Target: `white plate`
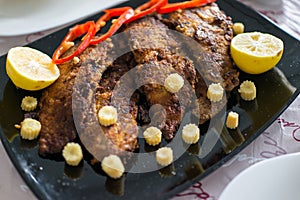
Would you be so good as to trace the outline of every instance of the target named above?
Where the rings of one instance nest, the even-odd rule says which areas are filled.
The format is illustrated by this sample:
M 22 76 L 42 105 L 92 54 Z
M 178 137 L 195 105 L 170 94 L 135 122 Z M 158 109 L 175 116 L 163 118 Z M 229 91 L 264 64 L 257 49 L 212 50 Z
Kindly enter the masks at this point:
M 13 36 L 32 33 L 45 30 L 66 24 L 83 18 L 94 14 L 104 9 L 125 1 L 126 0 L 0 0 L 0 36 Z
M 242 172 L 235 178 L 229 184 L 225 189 L 218 200 L 286 200 L 300 200 L 300 153 L 294 153 L 265 160 L 258 163 L 248 168 Z

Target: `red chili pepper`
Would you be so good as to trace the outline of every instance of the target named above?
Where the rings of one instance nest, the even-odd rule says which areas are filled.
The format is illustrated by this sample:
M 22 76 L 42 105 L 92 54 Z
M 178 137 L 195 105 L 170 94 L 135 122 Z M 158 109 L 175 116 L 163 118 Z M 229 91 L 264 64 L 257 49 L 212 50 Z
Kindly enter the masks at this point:
M 55 64 L 60 64 L 70 60 L 79 54 L 85 49 L 89 46 L 91 39 L 95 36 L 96 32 L 96 27 L 94 21 L 89 21 L 83 24 L 77 25 L 70 29 L 70 30 L 63 40 L 60 45 L 55 51 L 53 55 L 52 59 Z M 62 54 L 66 52 L 71 46 L 67 44 L 73 41 L 79 37 L 84 34 L 85 32 L 86 34 L 81 43 L 74 53 L 68 56 L 61 58 Z
M 168 1 L 169 0 L 149 0 L 151 1 L 147 2 L 140 6 L 136 9 L 135 10 L 135 15 L 127 21 L 126 20 L 126 24 L 136 20 L 154 12 L 158 11 L 161 7 L 167 5 Z
M 168 12 L 173 12 L 179 9 L 185 9 L 190 8 L 197 7 L 210 3 L 217 1 L 215 0 L 190 0 L 192 1 L 181 2 L 168 4 L 160 8 L 157 12 L 161 14 L 170 13 Z
M 112 17 L 116 17 L 119 16 L 119 18 L 115 19 L 107 33 L 91 40 L 90 44 L 94 45 L 99 43 L 105 40 L 110 37 L 128 20 L 133 16 L 134 16 L 134 10 L 130 7 L 124 7 L 120 8 L 115 8 L 103 11 L 106 13 L 102 16 L 102 17 L 98 19 L 96 23 L 96 28 L 98 32 L 104 25 L 105 27 L 106 22 L 112 18 Z
M 70 60 L 79 54 L 91 44 L 94 45 L 99 43 L 105 40 L 111 36 L 125 23 L 126 24 L 143 17 L 154 12 L 158 13 L 163 14 L 175 11 L 179 9 L 184 9 L 196 7 L 217 1 L 215 0 L 193 0 L 184 2 L 174 3 L 168 4 L 168 0 L 151 0 L 143 4 L 134 10 L 130 7 L 115 8 L 103 11 L 106 13 L 98 19 L 96 23 L 89 21 L 83 24 L 77 25 L 71 29 L 54 53 L 52 59 L 55 64 L 60 64 Z M 82 39 L 81 43 L 74 53 L 70 55 L 63 58 L 59 58 L 72 46 L 70 43 L 85 33 L 86 33 Z M 105 26 L 107 21 L 114 17 L 116 17 L 119 16 L 113 23 L 108 32 L 101 36 L 94 39 L 95 34 L 103 27 Z

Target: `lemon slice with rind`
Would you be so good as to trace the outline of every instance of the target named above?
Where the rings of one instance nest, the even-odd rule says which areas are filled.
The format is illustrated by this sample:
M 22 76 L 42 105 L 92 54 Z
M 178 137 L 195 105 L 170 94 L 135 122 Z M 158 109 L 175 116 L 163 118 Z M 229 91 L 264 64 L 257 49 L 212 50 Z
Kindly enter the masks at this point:
M 6 71 L 9 77 L 16 86 L 23 89 L 33 91 L 42 89 L 52 84 L 59 77 L 60 73 L 58 67 L 53 63 L 51 58 L 47 55 L 38 50 L 32 48 L 26 47 L 15 47 L 10 49 L 7 56 L 6 65 Z
M 257 32 L 249 32 L 247 33 L 242 33 L 235 36 L 232 40 L 230 48 L 232 57 L 236 65 L 243 71 L 250 74 L 259 74 L 267 71 L 274 67 L 280 60 L 282 56 L 284 48 L 284 45 L 282 40 L 270 34 Z

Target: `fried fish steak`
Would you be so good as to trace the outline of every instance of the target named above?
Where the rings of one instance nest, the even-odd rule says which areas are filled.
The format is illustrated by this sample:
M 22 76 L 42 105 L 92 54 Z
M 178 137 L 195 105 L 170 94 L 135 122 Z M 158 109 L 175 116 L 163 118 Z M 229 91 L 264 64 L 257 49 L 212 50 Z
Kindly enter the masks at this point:
M 165 20 L 171 27 L 187 36 L 196 40 L 200 45 L 196 47 L 202 49 L 198 54 L 193 43 L 192 45 L 187 44 L 192 51 L 196 59 L 196 62 L 199 66 L 200 74 L 206 82 L 215 83 L 220 83 L 224 87 L 226 91 L 230 91 L 239 84 L 238 71 L 233 68 L 233 64 L 230 55 L 230 43 L 233 36 L 232 28 L 233 24 L 231 18 L 225 15 L 219 8 L 217 4 L 213 3 L 206 6 L 191 9 L 181 10 L 171 13 L 168 20 Z
M 163 82 L 168 74 L 173 73 L 178 73 L 187 80 L 194 90 L 197 79 L 196 72 L 193 63 L 190 59 L 177 53 L 180 49 L 180 43 L 176 41 L 176 37 L 170 32 L 168 27 L 155 17 L 147 17 L 130 24 L 125 30 L 129 35 L 129 42 L 137 63 L 139 64 L 136 68 L 138 71 L 138 77 L 137 81 L 145 83 L 140 89 L 141 93 L 145 95 L 146 99 L 150 106 L 158 104 L 163 106 L 166 112 L 165 122 L 160 124 L 159 127 L 162 131 L 164 137 L 168 140 L 172 139 L 177 131 L 182 120 L 182 115 L 184 110 L 190 103 L 191 93 L 185 92 L 186 97 L 179 103 L 178 95 L 170 93 L 163 87 Z M 144 112 L 144 114 L 149 115 L 149 112 L 145 112 L 144 106 L 139 109 Z M 140 119 L 148 119 L 140 115 Z
M 182 112 L 190 103 L 191 96 L 186 90 L 184 102 L 179 102 L 177 94 L 170 93 L 160 84 L 156 84 L 155 80 L 162 78 L 171 71 L 166 69 L 171 69 L 180 74 L 196 93 L 200 114 L 199 124 L 202 124 L 210 119 L 226 105 L 226 98 L 217 103 L 211 103 L 207 98 L 206 93 L 209 82 L 220 82 L 228 92 L 238 85 L 238 73 L 233 67 L 229 52 L 229 46 L 232 36 L 232 24 L 231 19 L 221 12 L 215 3 L 207 6 L 171 13 L 168 19 L 163 19 L 159 16 L 149 16 L 129 24 L 125 29 L 129 37 L 128 43 L 132 51 L 116 60 L 111 55 L 114 42 L 108 40 L 96 46 L 90 47 L 80 55 L 80 63 L 76 64 L 70 62 L 60 65 L 61 75 L 57 81 L 43 92 L 40 102 L 40 110 L 38 114 L 39 119 L 42 124 L 42 128 L 39 141 L 40 145 L 39 151 L 41 155 L 60 153 L 66 143 L 73 141 L 78 137 L 75 126 L 72 110 L 72 94 L 79 96 L 80 105 L 88 104 L 93 100 L 96 106 L 87 113 L 79 113 L 79 124 L 90 130 L 90 134 L 79 137 L 85 145 L 92 146 L 93 150 L 99 151 L 106 146 L 94 145 L 100 139 L 89 117 L 90 112 L 95 115 L 101 107 L 111 104 L 111 99 L 117 99 L 119 103 L 120 117 L 121 121 L 110 127 L 102 127 L 105 135 L 119 151 L 115 150 L 117 154 L 123 151 L 133 151 L 137 146 L 137 138 L 138 134 L 137 119 L 141 124 L 149 120 L 149 107 L 156 104 L 162 105 L 165 110 L 166 120 L 160 127 L 166 139 L 172 139 L 182 120 Z M 115 87 L 122 84 L 119 79 L 127 72 L 135 66 L 140 75 L 127 84 L 135 86 L 141 81 L 146 81 L 150 83 L 144 85 L 130 97 L 129 106 L 123 98 L 127 91 L 125 87 L 118 93 L 113 92 Z M 75 80 L 81 68 L 85 69 L 78 82 L 83 85 L 88 84 L 95 86 L 96 92 L 89 90 L 74 89 Z M 169 32 L 170 27 L 197 41 L 198 45 L 193 46 Z M 144 68 L 148 68 L 150 73 L 145 73 Z M 156 116 L 160 115 L 161 111 L 157 111 Z M 141 93 L 145 98 L 140 99 Z M 189 53 L 185 54 L 188 48 Z M 148 102 L 141 102 L 143 100 Z
M 40 102 L 40 110 L 38 114 L 39 119 L 42 124 L 41 136 L 39 140 L 40 144 L 39 151 L 41 155 L 47 155 L 61 152 L 66 143 L 73 141 L 80 135 L 80 139 L 90 153 L 99 152 L 109 146 L 100 142 L 104 137 L 99 137 L 100 133 L 99 128 L 99 122 L 94 118 L 102 107 L 106 105 L 110 105 L 114 87 L 118 84 L 118 80 L 133 66 L 135 62 L 131 52 L 116 58 L 117 51 L 115 52 L 113 41 L 108 40 L 94 47 L 86 49 L 80 56 L 80 63 L 76 64 L 69 62 L 60 66 L 62 76 L 50 87 L 43 92 Z M 120 155 L 124 151 L 133 151 L 138 147 L 137 142 L 138 131 L 136 123 L 138 94 L 134 93 L 127 108 L 123 96 L 128 91 L 124 90 L 118 94 L 121 98 L 115 97 L 121 106 L 119 108 L 118 122 L 114 125 L 107 127 L 101 126 L 104 136 L 111 142 L 110 144 L 115 147 L 112 151 L 116 154 Z M 74 121 L 78 123 L 77 130 L 75 126 Z M 132 83 L 128 83 L 130 88 Z M 88 110 L 83 110 L 86 106 Z
M 139 100 L 139 93 L 133 93 L 130 99 L 125 98 L 128 92 L 127 88 L 133 88 L 134 86 L 133 79 L 129 78 L 122 82 L 123 86 L 120 86 L 120 78 L 124 76 L 127 72 L 135 66 L 135 62 L 133 56 L 131 52 L 129 52 L 116 59 L 113 64 L 108 67 L 104 72 L 98 85 L 96 91 L 95 95 L 96 101 L 96 108 L 97 112 L 104 106 L 111 105 L 113 99 L 118 102 L 118 119 L 117 123 L 108 127 L 102 126 L 102 129 L 107 138 L 110 140 L 115 147 L 114 152 L 120 155 L 124 151 L 134 151 L 138 146 L 137 142 L 138 132 L 137 122 L 136 122 L 138 107 L 137 103 Z M 114 93 L 114 89 L 119 86 L 120 90 L 117 91 L 117 94 Z M 97 138 L 93 138 L 93 140 L 97 140 Z M 127 105 L 127 101 L 130 103 Z M 96 148 L 95 151 L 99 151 Z
M 60 153 L 64 146 L 69 142 L 73 141 L 77 138 L 77 134 L 73 119 L 72 108 L 72 96 L 74 83 L 80 68 L 82 66 L 90 64 L 96 65 L 103 69 L 111 64 L 113 62 L 107 56 L 107 52 L 111 51 L 113 44 L 110 42 L 105 42 L 100 45 L 85 50 L 80 56 L 80 63 L 75 64 L 74 62 L 70 61 L 59 66 L 61 75 L 55 83 L 43 91 L 39 105 L 40 109 L 38 113 L 38 118 L 42 125 L 39 141 L 39 151 L 40 155 L 47 156 L 45 155 Z
M 113 154 L 121 156 L 125 156 L 128 151 L 132 152 L 138 147 L 137 142 L 138 132 L 137 121 L 136 123 L 138 94 L 134 94 L 127 99 L 125 97 L 128 92 L 127 88 L 133 86 L 130 77 L 126 83 L 127 87 L 119 87 L 122 88 L 115 93 L 115 88 L 122 84 L 119 83 L 121 77 L 130 69 L 134 62 L 131 52 L 128 53 L 117 58 L 115 55 L 108 55 L 109 58 L 114 58 L 113 62 L 102 70 L 99 71 L 97 65 L 89 63 L 86 65 L 82 65 L 83 68 L 78 75 L 79 81 L 74 88 L 73 95 L 73 104 L 75 105 L 73 109 L 74 119 L 77 124 L 77 129 L 81 142 L 89 152 L 93 155 L 96 160 L 101 161 L 105 155 Z M 106 127 L 99 124 L 97 114 L 101 108 L 108 105 L 114 106 L 118 112 L 118 119 L 116 123 Z
M 214 3 L 208 5 L 196 8 L 177 11 L 169 14 L 168 19 L 163 19 L 164 22 L 171 28 L 181 33 L 197 42 L 200 45 L 196 45 L 188 40 L 185 44 L 194 58 L 195 66 L 197 66 L 197 73 L 198 81 L 196 85 L 196 93 L 198 97 L 198 101 L 200 113 L 201 113 L 199 123 L 202 124 L 210 119 L 218 113 L 226 104 L 226 99 L 223 98 L 221 102 L 217 103 L 211 103 L 207 98 L 206 91 L 207 93 L 207 85 L 214 83 L 220 83 L 226 91 L 232 91 L 239 83 L 239 72 L 233 68 L 233 63 L 230 54 L 230 43 L 233 36 L 232 28 L 233 24 L 231 18 L 219 9 L 218 5 Z

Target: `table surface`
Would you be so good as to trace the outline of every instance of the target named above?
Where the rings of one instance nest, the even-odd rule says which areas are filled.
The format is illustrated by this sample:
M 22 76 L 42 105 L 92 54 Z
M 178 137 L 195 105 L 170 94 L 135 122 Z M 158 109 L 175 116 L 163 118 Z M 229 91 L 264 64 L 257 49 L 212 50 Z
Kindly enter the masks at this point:
M 256 163 L 262 160 L 286 154 L 300 151 L 300 95 L 295 100 L 275 122 L 267 129 L 252 143 L 220 168 L 204 179 L 190 187 L 190 188 L 174 197 L 175 200 L 194 199 L 216 200 L 229 182 L 243 170 Z M 296 38 L 300 40 L 300 16 L 298 12 L 300 9 L 300 0 L 283 0 L 277 5 L 266 5 L 269 0 L 239 0 L 248 5 L 268 17 L 280 26 L 284 30 Z M 16 199 L 31 200 L 36 198 L 22 179 L 12 164 L 0 141 L 0 199 Z M 61 26 L 50 30 L 34 33 L 33 34 L 10 37 L 0 37 L 0 55 L 6 54 L 10 47 L 25 45 L 42 37 L 62 28 Z

